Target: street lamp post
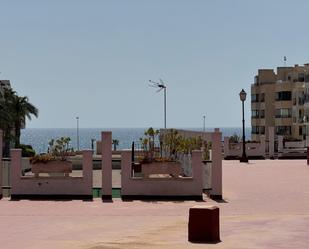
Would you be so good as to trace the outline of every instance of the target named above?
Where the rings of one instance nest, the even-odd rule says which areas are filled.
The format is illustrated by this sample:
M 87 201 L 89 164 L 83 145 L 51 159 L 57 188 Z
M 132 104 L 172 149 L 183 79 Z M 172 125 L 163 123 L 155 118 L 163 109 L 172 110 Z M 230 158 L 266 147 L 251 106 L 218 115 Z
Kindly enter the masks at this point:
M 204 114 L 203 119 L 203 131 L 204 133 L 206 129 L 205 128 L 205 120 L 206 116 Z
M 246 162 L 247 164 L 248 160 L 248 159 L 246 155 L 245 137 L 245 127 L 244 110 L 244 101 L 245 103 L 247 93 L 246 93 L 243 88 L 242 91 L 239 93 L 240 99 L 242 102 L 242 123 L 243 129 L 242 134 L 243 132 L 242 137 L 243 144 L 242 157 L 240 158 L 240 162 Z
M 77 151 L 81 150 L 80 149 L 79 144 L 79 117 L 76 117 L 77 125 L 77 132 L 76 130 L 77 134 Z
M 166 87 L 163 83 L 164 93 L 164 129 L 166 129 Z

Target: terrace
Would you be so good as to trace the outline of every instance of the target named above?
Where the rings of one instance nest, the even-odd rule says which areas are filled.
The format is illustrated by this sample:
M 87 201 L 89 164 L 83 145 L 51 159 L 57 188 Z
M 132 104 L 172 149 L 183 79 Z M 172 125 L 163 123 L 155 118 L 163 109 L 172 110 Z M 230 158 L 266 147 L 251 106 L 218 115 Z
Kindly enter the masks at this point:
M 309 183 L 308 179 L 309 169 L 305 160 L 277 160 L 252 161 L 248 164 L 241 164 L 237 161 L 223 161 L 223 191 L 224 201 L 218 202 L 209 199 L 204 196 L 204 202 L 199 202 L 199 205 L 215 204 L 220 207 L 221 242 L 217 244 L 192 244 L 187 241 L 188 210 L 198 202 L 192 201 L 170 202 L 150 201 L 137 201 L 125 202 L 115 199 L 110 203 L 102 203 L 101 199 L 96 199 L 92 202 L 74 201 L 10 201 L 6 198 L 0 201 L 0 240 L 3 248 L 83 248 L 87 249 L 114 248 L 204 248 L 255 248 L 306 248 L 309 243 L 307 233 L 309 225 Z

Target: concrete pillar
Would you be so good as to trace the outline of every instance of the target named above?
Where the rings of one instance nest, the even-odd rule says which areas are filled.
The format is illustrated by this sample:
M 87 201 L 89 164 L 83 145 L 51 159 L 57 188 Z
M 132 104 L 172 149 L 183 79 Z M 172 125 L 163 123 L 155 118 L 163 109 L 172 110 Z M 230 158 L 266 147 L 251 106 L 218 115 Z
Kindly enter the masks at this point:
M 0 199 L 2 199 L 3 193 L 2 195 L 3 191 L 2 188 L 3 184 L 2 181 L 3 175 L 2 170 L 3 172 L 2 156 L 3 146 L 3 132 L 4 131 L 0 130 Z
M 121 151 L 121 193 L 122 197 L 124 197 L 126 196 L 128 192 L 128 188 L 127 188 L 130 181 L 131 173 L 132 162 L 131 159 L 131 153 L 133 153 L 129 150 L 125 150 L 127 151 Z
M 21 178 L 20 180 L 21 174 L 21 160 L 22 150 L 20 149 L 11 149 L 11 163 L 10 168 L 11 186 L 11 196 L 13 196 L 16 194 L 16 190 L 19 189 Z
M 83 180 L 85 184 L 85 189 L 86 187 L 89 191 L 89 196 L 92 196 L 93 180 L 93 171 L 92 154 L 92 150 L 83 150 L 82 153 L 83 158 L 82 158 L 83 176 Z
M 284 148 L 283 141 L 283 136 L 278 136 L 278 152 L 283 152 Z
M 203 164 L 204 166 L 202 159 L 203 161 L 202 156 L 203 152 L 201 151 L 196 150 L 192 151 L 191 166 L 192 164 L 192 175 L 196 183 L 200 188 L 200 194 L 202 199 L 204 181 L 206 181 L 206 179 L 204 179 Z
M 228 157 L 229 155 L 229 137 L 224 137 L 224 158 Z
M 274 127 L 268 127 L 269 131 L 269 157 L 273 159 L 274 157 L 274 144 L 275 136 Z
M 214 199 L 222 199 L 222 159 L 221 142 L 222 134 L 219 129 L 220 128 L 215 128 L 214 132 L 212 134 L 212 168 L 211 173 L 212 185 L 212 189 L 210 192 L 210 197 Z
M 102 199 L 104 199 L 111 200 L 112 198 L 112 132 L 103 132 L 101 133 L 102 145 Z

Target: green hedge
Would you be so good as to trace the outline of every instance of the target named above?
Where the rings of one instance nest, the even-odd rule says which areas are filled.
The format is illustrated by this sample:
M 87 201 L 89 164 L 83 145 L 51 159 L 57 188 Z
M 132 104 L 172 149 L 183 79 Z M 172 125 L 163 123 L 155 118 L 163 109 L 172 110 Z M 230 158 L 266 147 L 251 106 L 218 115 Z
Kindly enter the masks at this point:
M 22 149 L 22 157 L 33 157 L 36 153 L 34 149 L 33 149 L 31 145 L 28 145 L 22 144 L 18 147 L 21 149 Z

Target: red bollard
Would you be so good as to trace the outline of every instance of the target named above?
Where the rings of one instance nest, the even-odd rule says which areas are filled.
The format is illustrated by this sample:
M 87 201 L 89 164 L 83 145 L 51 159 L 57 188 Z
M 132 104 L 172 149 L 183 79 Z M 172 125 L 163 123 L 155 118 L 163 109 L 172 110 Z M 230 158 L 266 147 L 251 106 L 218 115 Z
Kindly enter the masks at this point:
M 215 206 L 206 206 L 195 206 L 190 208 L 189 212 L 188 235 L 188 239 L 190 242 L 205 243 L 216 243 L 220 242 L 219 208 Z

